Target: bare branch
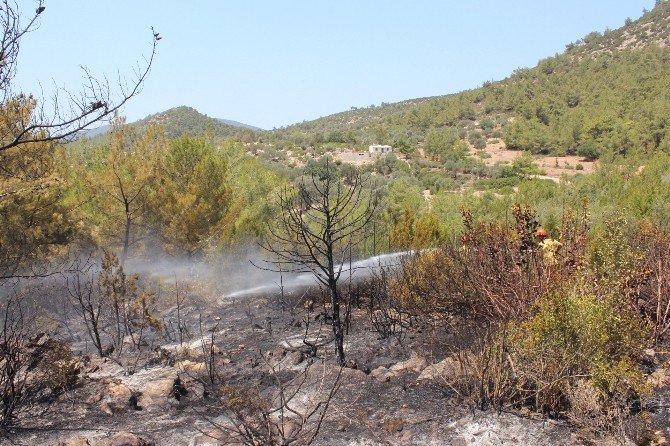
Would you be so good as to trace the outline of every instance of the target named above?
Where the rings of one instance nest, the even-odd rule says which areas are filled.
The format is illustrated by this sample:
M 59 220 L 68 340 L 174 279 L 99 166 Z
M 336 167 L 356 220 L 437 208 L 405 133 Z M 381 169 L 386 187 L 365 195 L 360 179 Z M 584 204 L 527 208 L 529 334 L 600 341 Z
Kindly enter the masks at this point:
M 80 132 L 94 123 L 107 119 L 140 92 L 153 64 L 158 42 L 162 37 L 152 29 L 152 45 L 150 54 L 134 72 L 131 81 L 119 76 L 115 94 L 112 89 L 109 82 L 106 78 L 99 79 L 92 75 L 89 70 L 83 67 L 84 81 L 81 91 L 74 93 L 67 90 L 55 90 L 48 111 L 45 102 L 38 103 L 34 98 L 17 92 L 12 83 L 16 72 L 17 60 L 22 39 L 27 33 L 36 29 L 38 17 L 45 11 L 42 0 L 26 26 L 20 23 L 20 13 L 16 4 L 7 0 L 0 2 L 0 26 L 4 32 L 0 44 L 0 89 L 3 105 L 0 109 L 0 152 L 25 144 L 67 141 L 75 138 Z M 33 109 L 29 120 L 21 113 L 17 113 L 27 104 L 33 104 Z
M 343 335 L 340 318 L 340 298 L 338 290 L 338 281 L 343 270 L 345 256 L 351 252 L 351 248 L 359 242 L 364 229 L 374 215 L 376 204 L 372 192 L 365 201 L 364 182 L 358 173 L 352 181 L 346 183 L 339 177 L 336 166 L 326 159 L 325 172 L 312 172 L 308 179 L 302 178 L 296 186 L 283 189 L 279 196 L 280 213 L 277 222 L 269 227 L 269 237 L 260 246 L 273 255 L 275 260 L 268 262 L 275 267 L 274 271 L 288 271 L 311 272 L 318 282 L 329 288 L 333 330 L 338 358 L 340 365 L 344 365 Z

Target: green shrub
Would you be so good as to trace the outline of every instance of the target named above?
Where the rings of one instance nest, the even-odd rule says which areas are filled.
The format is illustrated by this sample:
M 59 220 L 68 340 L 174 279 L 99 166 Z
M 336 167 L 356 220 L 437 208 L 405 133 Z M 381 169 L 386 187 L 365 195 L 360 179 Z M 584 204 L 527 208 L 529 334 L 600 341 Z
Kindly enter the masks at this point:
M 496 124 L 494 120 L 488 117 L 485 118 L 480 121 L 480 128 L 483 130 L 490 130 L 494 128 Z
M 633 225 L 616 212 L 593 228 L 587 205 L 584 201 L 579 212 L 565 211 L 560 221 L 552 214 L 542 222 L 548 238 L 542 241 L 536 234 L 540 223 L 532 209 L 515 205 L 512 209 L 515 223 L 476 222 L 468 210 L 463 211 L 465 229 L 458 238 L 444 239 L 438 248 L 420 253 L 406 260 L 388 287 L 413 317 L 448 315 L 463 322 L 476 321 L 481 331 L 469 330 L 468 343 L 450 345 L 449 370 L 443 377 L 443 384 L 459 398 L 485 409 L 525 408 L 552 417 L 566 419 L 590 432 L 637 438 L 648 433 L 643 412 L 637 416 L 641 399 L 650 389 L 641 361 L 643 349 L 657 338 L 670 319 L 667 297 L 655 294 L 658 289 L 668 289 L 670 282 L 663 266 L 670 264 L 669 235 L 653 224 Z M 559 194 L 559 188 L 553 181 L 527 180 L 519 186 L 519 197 L 532 201 L 546 201 Z
M 433 185 L 430 189 L 433 194 L 437 193 L 441 191 L 450 191 L 458 189 L 459 186 L 457 182 L 450 178 L 442 177 L 436 180 Z
M 644 376 L 639 366 L 638 359 L 647 339 L 648 328 L 636 312 L 629 307 L 621 306 L 616 292 L 609 295 L 598 295 L 585 282 L 557 289 L 542 296 L 535 305 L 533 316 L 519 324 L 510 324 L 507 340 L 515 366 L 516 378 L 523 389 L 524 403 L 533 406 L 535 410 L 568 416 L 573 404 L 578 404 L 570 390 L 577 386 L 587 385 L 597 393 L 601 414 L 607 413 L 609 404 L 623 395 L 637 395 L 646 391 Z
M 600 152 L 595 142 L 591 140 L 587 140 L 582 144 L 579 147 L 577 151 L 578 155 L 584 157 L 586 160 L 591 161 L 598 159 L 600 155 Z
M 500 178 L 479 180 L 474 185 L 475 190 L 485 190 L 498 189 L 503 188 L 508 186 L 513 187 L 517 185 L 521 180 L 516 176 L 508 176 Z

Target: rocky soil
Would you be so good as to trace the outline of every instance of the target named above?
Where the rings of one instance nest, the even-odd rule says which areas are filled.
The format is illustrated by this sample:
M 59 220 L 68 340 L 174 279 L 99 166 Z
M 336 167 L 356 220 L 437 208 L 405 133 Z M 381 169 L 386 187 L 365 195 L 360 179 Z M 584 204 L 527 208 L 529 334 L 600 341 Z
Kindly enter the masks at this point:
M 210 364 L 214 364 L 217 386 L 238 384 L 261 389 L 272 389 L 275 369 L 280 376 L 298 375 L 311 364 L 309 372 L 316 378 L 305 385 L 299 396 L 305 402 L 320 397 L 327 389 L 339 373 L 331 354 L 332 346 L 318 347 L 316 353 L 304 342 L 316 343 L 330 334 L 318 311 L 280 309 L 272 298 L 249 297 L 240 300 L 222 299 L 203 313 L 202 334 L 190 336 L 187 342 L 166 344 L 156 347 L 136 364 L 125 362 L 123 366 L 112 360 L 105 360 L 89 355 L 82 360 L 78 384 L 52 401 L 45 401 L 21 413 L 20 424 L 1 444 L 21 445 L 104 446 L 177 445 L 200 446 L 225 444 L 225 434 L 216 426 L 226 413 L 212 401 L 208 392 Z M 346 347 L 350 367 L 343 369 L 339 378 L 340 386 L 332 401 L 315 445 L 578 445 L 583 443 L 578 431 L 564 422 L 523 417 L 510 413 L 482 412 L 468 407 L 440 383 L 442 377 L 453 372 L 454 363 L 441 348 L 451 333 L 443 327 L 415 326 L 405 336 L 382 339 L 372 330 L 364 310 L 353 311 Z M 653 375 L 658 387 L 666 390 L 657 392 L 652 415 L 659 428 L 667 434 L 670 394 L 667 388 L 670 379 L 662 368 Z M 193 316 L 192 327 L 200 326 L 199 318 Z M 210 350 L 208 341 L 214 337 L 215 345 Z M 201 308 L 190 312 L 194 315 L 206 310 Z

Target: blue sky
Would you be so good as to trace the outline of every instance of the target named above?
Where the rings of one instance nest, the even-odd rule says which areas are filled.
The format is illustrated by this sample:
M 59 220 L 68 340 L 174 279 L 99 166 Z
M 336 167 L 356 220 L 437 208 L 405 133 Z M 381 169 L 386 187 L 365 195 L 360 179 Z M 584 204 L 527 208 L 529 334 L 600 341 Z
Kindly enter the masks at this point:
M 320 1 L 308 0 L 194 0 L 189 2 L 172 0 L 47 0 L 39 29 L 27 36 L 22 44 L 16 83 L 23 91 L 49 94 L 54 84 L 74 90 L 81 83 L 81 64 L 98 75 L 114 78 L 117 72 L 128 73 L 149 52 L 151 40 L 150 25 L 163 35 L 154 67 L 142 94 L 125 107 L 123 113 L 132 121 L 175 106 L 189 105 L 213 117 L 232 119 L 270 129 L 362 106 L 455 92 L 480 85 L 483 81 L 503 79 L 518 67 L 534 66 L 538 60 L 562 51 L 566 45 L 590 32 L 621 27 L 627 17 L 638 18 L 644 8 L 651 9 L 655 0 L 512 0 L 504 1 L 474 0 L 357 0 Z M 34 11 L 34 1 L 18 0 L 21 10 Z

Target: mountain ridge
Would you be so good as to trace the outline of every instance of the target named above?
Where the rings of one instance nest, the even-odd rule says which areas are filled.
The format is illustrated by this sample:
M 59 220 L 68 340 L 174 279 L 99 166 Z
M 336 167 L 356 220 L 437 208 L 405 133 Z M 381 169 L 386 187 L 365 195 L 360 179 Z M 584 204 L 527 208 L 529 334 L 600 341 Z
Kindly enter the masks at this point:
M 213 118 L 189 106 L 177 106 L 164 111 L 155 113 L 129 124 L 141 130 L 155 123 L 162 125 L 166 131 L 166 135 L 170 137 L 178 137 L 185 133 L 195 134 L 199 134 L 209 131 L 216 136 L 228 137 L 234 135 L 241 130 L 262 131 L 262 128 L 232 120 L 220 118 Z M 106 125 L 85 131 L 82 136 L 92 139 L 105 134 L 111 129 L 111 125 Z

